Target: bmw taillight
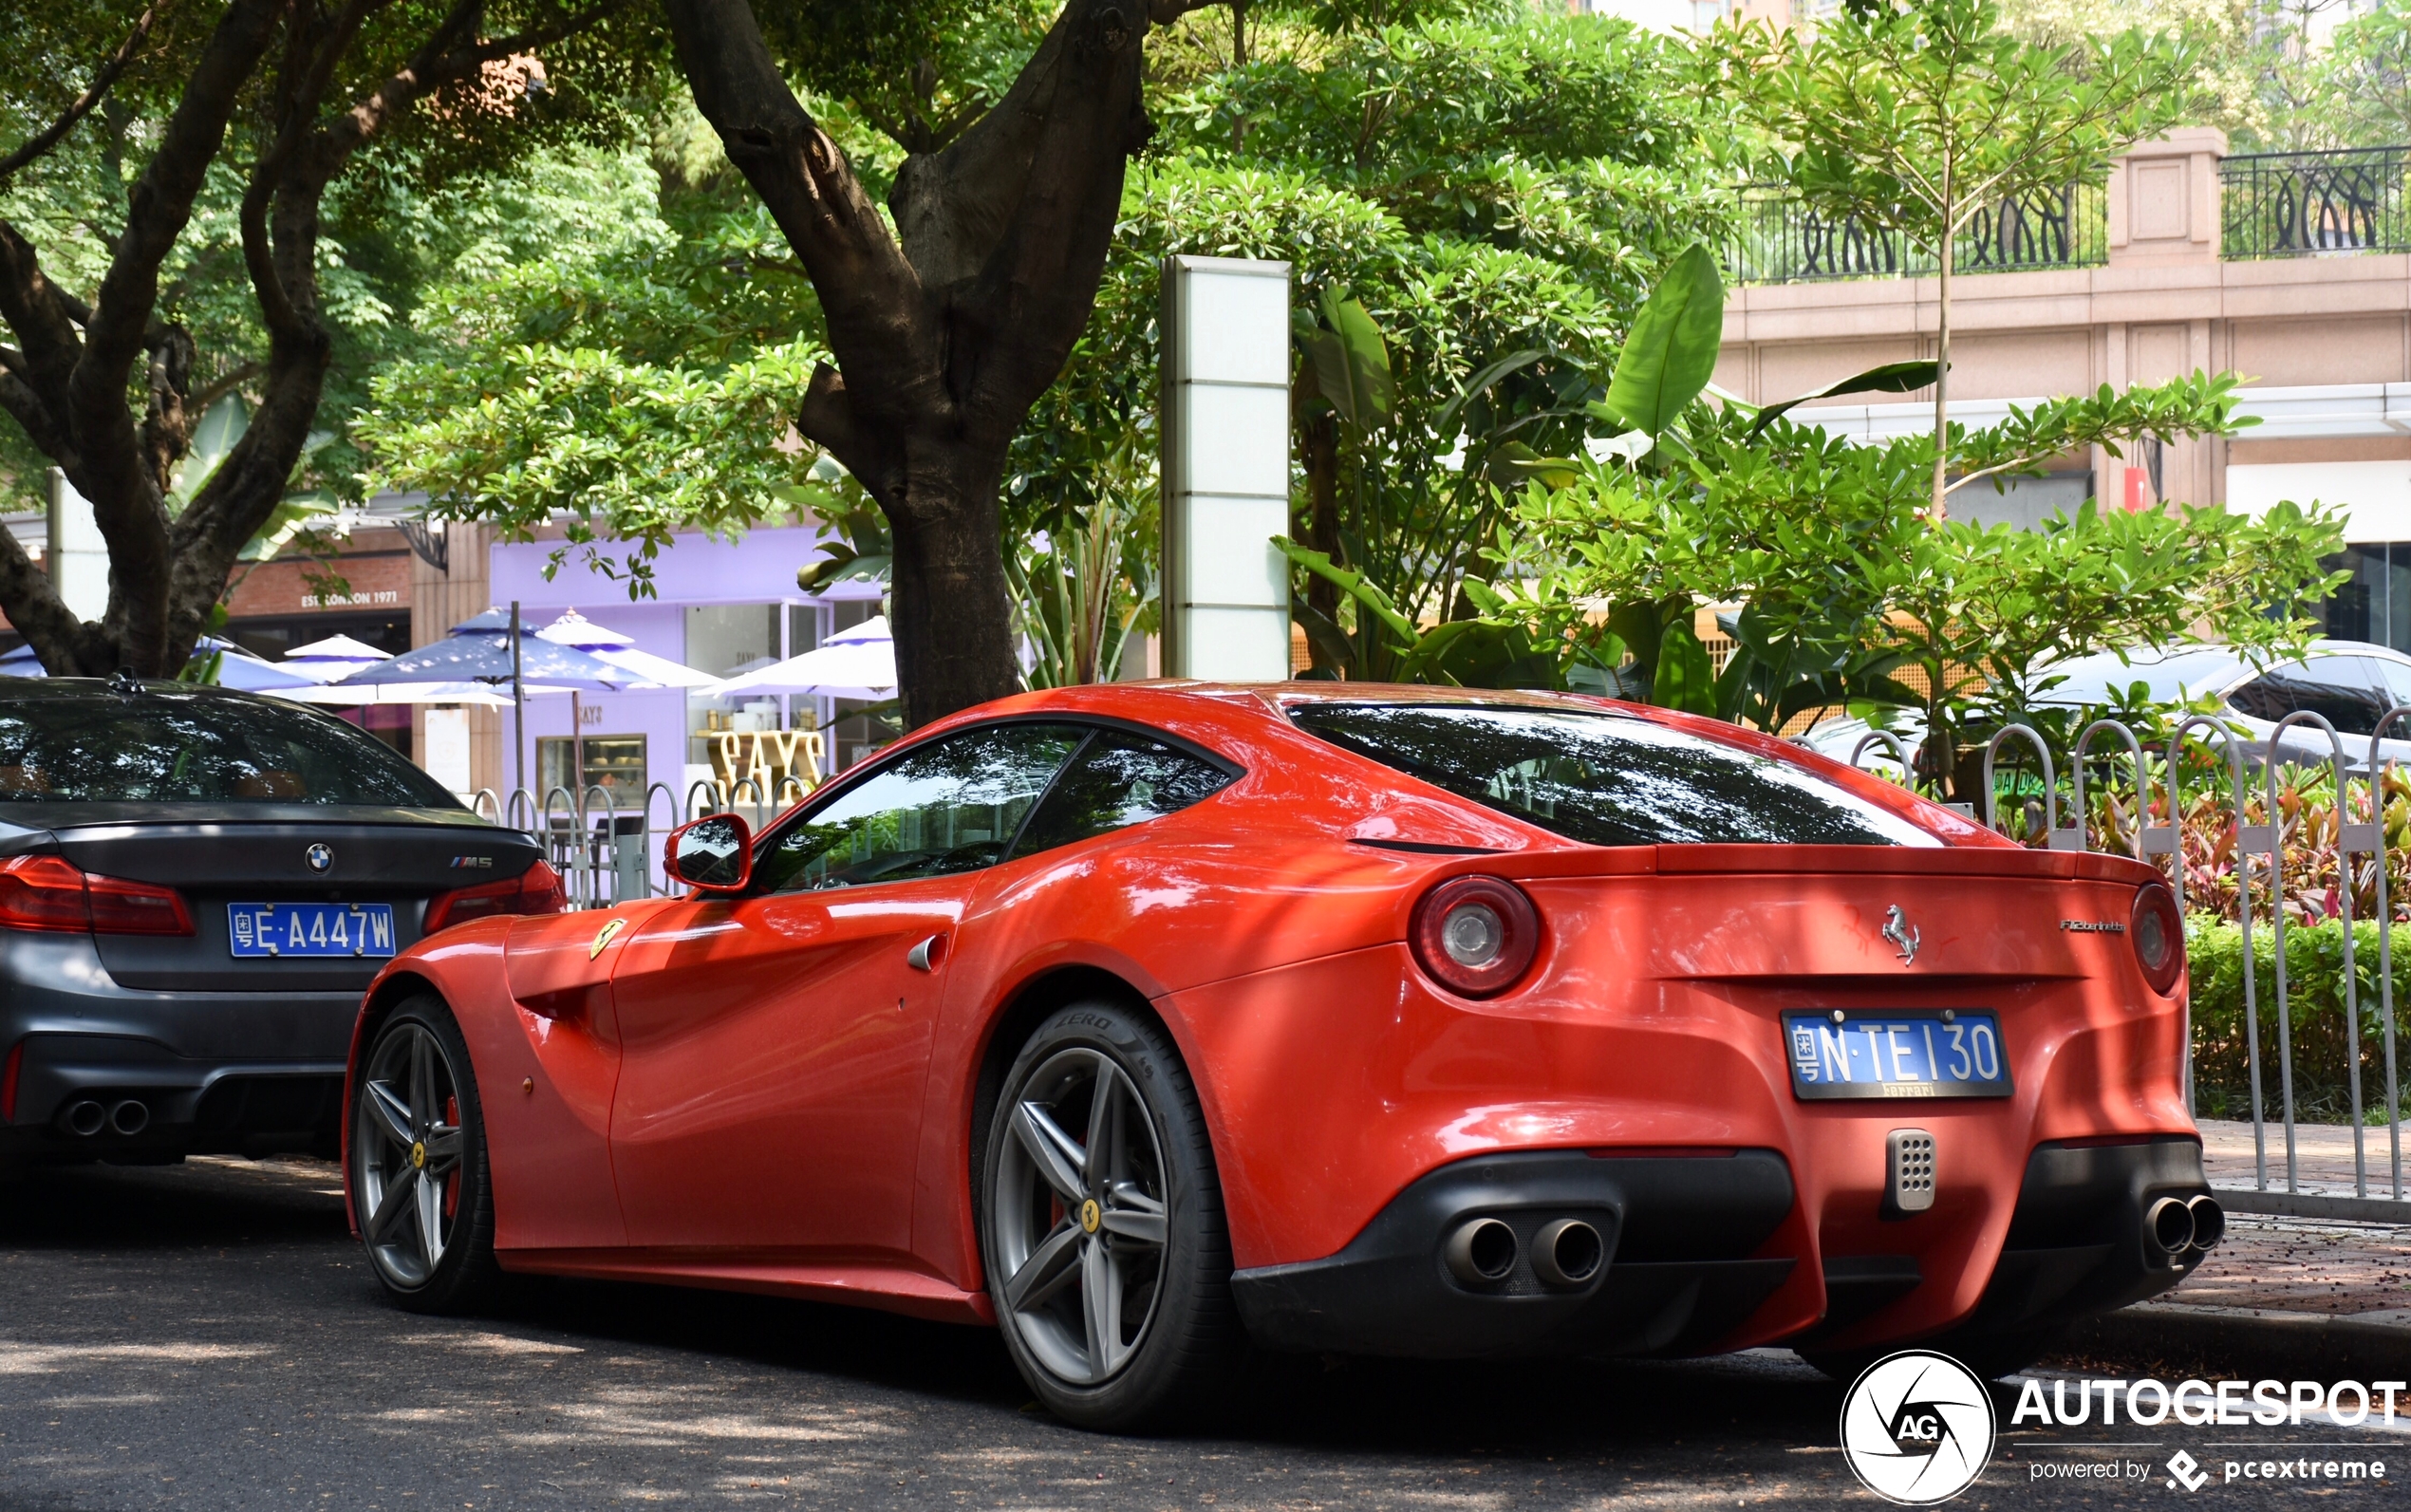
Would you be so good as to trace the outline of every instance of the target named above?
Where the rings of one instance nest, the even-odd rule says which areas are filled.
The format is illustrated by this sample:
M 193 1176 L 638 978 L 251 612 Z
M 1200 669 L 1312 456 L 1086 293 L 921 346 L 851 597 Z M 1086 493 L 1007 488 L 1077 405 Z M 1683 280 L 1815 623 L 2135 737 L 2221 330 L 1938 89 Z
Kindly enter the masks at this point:
M 1539 952 L 1540 922 L 1536 908 L 1523 891 L 1504 880 L 1484 875 L 1453 878 L 1432 888 L 1417 905 L 1411 926 L 1411 947 L 1420 966 L 1436 981 L 1460 996 L 1481 999 L 1504 992 L 1523 977 Z
M 2156 993 L 2165 996 L 2172 991 L 2185 969 L 2185 950 L 2181 917 L 2170 887 L 2156 882 L 2140 887 L 2131 910 L 2128 936 L 2147 983 Z
M 181 896 L 173 887 L 85 873 L 60 856 L 17 856 L 0 865 L 0 927 L 54 932 L 190 936 L 195 931 Z
M 443 928 L 480 918 L 503 915 L 537 915 L 563 912 L 567 905 L 566 892 L 558 873 L 545 861 L 538 858 L 521 877 L 458 889 L 438 896 L 429 905 L 421 934 L 430 935 Z

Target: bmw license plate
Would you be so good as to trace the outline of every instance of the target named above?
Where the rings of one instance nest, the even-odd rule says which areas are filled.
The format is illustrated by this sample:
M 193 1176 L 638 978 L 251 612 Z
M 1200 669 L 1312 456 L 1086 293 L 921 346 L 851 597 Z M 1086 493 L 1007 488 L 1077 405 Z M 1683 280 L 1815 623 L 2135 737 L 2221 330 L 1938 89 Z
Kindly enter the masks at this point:
M 2009 1095 L 2012 1090 L 2004 1043 L 1995 1013 L 1986 1010 L 1904 1010 L 1897 1011 L 1786 1012 L 1783 1020 L 1794 1092 L 1802 1099 L 1866 1098 L 1990 1097 Z
M 391 957 L 395 952 L 392 906 L 386 904 L 247 903 L 229 905 L 232 952 L 234 957 Z

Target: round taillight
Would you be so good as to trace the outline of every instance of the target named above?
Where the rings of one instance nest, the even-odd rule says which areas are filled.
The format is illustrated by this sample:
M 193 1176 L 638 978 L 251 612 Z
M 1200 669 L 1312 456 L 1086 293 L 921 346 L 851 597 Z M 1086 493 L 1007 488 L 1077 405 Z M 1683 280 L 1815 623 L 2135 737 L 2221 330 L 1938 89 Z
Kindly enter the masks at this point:
M 1420 966 L 1436 981 L 1460 996 L 1480 999 L 1501 994 L 1523 977 L 1537 954 L 1540 937 L 1539 916 L 1530 900 L 1512 884 L 1489 876 L 1464 876 L 1446 881 L 1429 891 L 1415 908 L 1411 933 L 1411 948 Z
M 2165 996 L 2175 987 L 2185 968 L 2185 950 L 2181 917 L 2172 891 L 2164 884 L 2153 883 L 2140 888 L 2130 913 L 2129 938 L 2147 983 L 2157 993 Z

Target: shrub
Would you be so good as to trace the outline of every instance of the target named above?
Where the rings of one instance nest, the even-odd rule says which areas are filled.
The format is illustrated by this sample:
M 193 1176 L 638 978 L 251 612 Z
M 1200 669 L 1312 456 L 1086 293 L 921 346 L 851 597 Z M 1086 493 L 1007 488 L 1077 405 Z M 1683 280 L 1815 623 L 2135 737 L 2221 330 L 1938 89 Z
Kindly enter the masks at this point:
M 2285 938 L 2296 1119 L 2344 1123 L 2349 1116 L 2342 922 L 2332 918 L 2315 924 L 2288 924 Z M 2251 1103 L 2240 933 L 2232 922 L 2196 914 L 2188 921 L 2196 1111 L 2202 1117 L 2249 1119 Z M 2364 1117 L 2383 1123 L 2385 1104 L 2384 1020 L 2379 983 L 2379 940 L 2376 923 L 2362 920 L 2354 925 L 2354 972 L 2358 985 L 2362 1090 Z M 2255 920 L 2252 940 L 2261 1062 L 2263 1114 L 2272 1121 L 2283 1117 L 2272 933 L 2264 915 Z M 2411 1014 L 2411 931 L 2400 931 L 2390 945 L 2397 1015 Z M 2398 1046 L 2399 1072 L 2411 1079 L 2411 1043 Z

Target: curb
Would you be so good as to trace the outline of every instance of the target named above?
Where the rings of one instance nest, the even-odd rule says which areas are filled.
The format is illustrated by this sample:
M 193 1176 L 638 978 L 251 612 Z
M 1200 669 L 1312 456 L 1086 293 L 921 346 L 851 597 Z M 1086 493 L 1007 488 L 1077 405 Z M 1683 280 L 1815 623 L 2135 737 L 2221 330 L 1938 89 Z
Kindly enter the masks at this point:
M 2102 1316 L 2075 1328 L 2065 1342 L 2067 1349 L 2129 1358 L 2214 1361 L 2230 1375 L 2295 1379 L 2411 1380 L 2411 1313 L 2395 1311 L 2375 1315 L 2335 1315 L 2145 1302 Z
M 2223 1187 L 2212 1187 L 2212 1194 L 2226 1211 L 2275 1216 L 2411 1224 L 2411 1201 Z

